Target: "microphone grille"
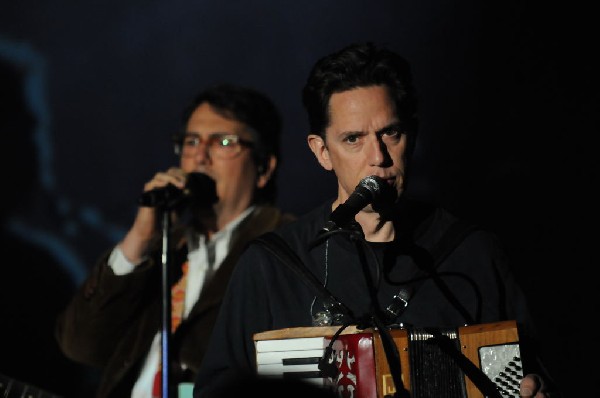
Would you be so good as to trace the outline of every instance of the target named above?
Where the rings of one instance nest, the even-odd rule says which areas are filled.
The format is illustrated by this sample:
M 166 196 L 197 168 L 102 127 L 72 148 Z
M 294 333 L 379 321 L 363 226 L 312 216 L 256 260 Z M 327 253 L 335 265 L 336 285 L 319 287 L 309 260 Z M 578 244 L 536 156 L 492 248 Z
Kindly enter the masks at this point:
M 373 175 L 372 176 L 368 176 L 364 178 L 359 182 L 359 186 L 366 188 L 373 196 L 374 197 L 380 193 L 382 185 L 384 182 L 381 178 Z
M 381 209 L 392 204 L 397 200 L 398 194 L 394 188 L 385 182 L 383 178 L 373 175 L 371 175 L 364 178 L 359 182 L 359 186 L 367 190 L 371 195 L 374 208 Z

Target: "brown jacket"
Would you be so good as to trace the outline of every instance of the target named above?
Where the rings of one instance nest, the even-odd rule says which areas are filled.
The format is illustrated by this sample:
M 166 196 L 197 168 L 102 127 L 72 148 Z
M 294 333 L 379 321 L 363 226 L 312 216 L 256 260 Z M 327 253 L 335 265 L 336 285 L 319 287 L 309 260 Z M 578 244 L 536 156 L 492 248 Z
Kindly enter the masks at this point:
M 161 268 L 157 262 L 158 256 L 137 267 L 131 274 L 119 276 L 115 275 L 107 264 L 108 252 L 99 261 L 63 313 L 57 318 L 56 337 L 63 352 L 74 361 L 103 369 L 103 374 L 96 394 L 97 398 L 130 397 L 131 390 L 154 337 L 161 328 Z M 259 206 L 238 226 L 232 237 L 229 253 L 211 280 L 203 289 L 199 299 L 172 337 L 169 348 L 172 361 L 172 382 L 193 381 L 205 353 L 211 332 L 229 279 L 238 258 L 252 239 L 295 218 L 271 206 Z M 187 249 L 184 245 L 173 254 L 173 261 L 181 263 L 187 258 Z M 189 369 L 182 371 L 182 363 Z

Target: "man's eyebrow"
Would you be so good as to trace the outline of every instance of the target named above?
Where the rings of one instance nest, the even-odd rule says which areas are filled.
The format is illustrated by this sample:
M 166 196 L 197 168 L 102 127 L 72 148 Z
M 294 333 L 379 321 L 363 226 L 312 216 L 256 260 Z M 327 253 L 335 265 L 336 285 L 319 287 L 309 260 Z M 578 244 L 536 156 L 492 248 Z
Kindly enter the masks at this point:
M 351 135 L 365 134 L 364 133 L 364 131 L 358 130 L 348 130 L 346 131 L 342 131 L 340 135 L 346 136 Z
M 376 134 L 381 134 L 387 132 L 391 130 L 398 130 L 402 131 L 402 123 L 400 122 L 394 122 L 376 131 Z
M 237 134 L 221 131 L 216 131 L 208 133 L 208 136 L 223 135 L 237 135 Z M 184 135 L 189 136 L 198 136 L 198 137 L 202 136 L 202 134 L 197 132 L 185 132 Z
M 400 122 L 394 122 L 380 129 L 375 132 L 377 135 L 387 132 L 391 130 L 398 130 L 402 131 L 402 123 Z M 341 131 L 341 135 L 347 136 L 350 135 L 356 135 L 365 134 L 365 131 L 361 130 L 349 130 L 345 131 Z

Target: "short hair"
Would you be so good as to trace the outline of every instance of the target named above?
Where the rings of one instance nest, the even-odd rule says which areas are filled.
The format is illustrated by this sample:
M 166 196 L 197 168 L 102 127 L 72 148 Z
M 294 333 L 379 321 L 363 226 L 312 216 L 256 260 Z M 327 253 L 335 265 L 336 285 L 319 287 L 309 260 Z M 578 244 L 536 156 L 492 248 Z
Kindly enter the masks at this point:
M 259 174 L 267 170 L 270 156 L 275 156 L 279 161 L 280 153 L 280 139 L 282 128 L 282 119 L 279 111 L 275 104 L 267 95 L 252 88 L 228 84 L 218 84 L 199 92 L 185 109 L 182 116 L 182 124 L 184 128 L 195 109 L 203 103 L 208 103 L 223 117 L 243 123 L 252 130 L 254 145 L 252 149 L 255 163 Z M 254 203 L 274 203 L 276 198 L 276 173 L 274 172 L 266 186 L 255 193 Z
M 338 51 L 325 56 L 318 60 L 310 72 L 302 93 L 302 101 L 308 116 L 310 134 L 318 134 L 325 139 L 325 131 L 330 123 L 329 101 L 333 94 L 351 90 L 356 88 L 380 85 L 387 87 L 389 94 L 394 102 L 397 114 L 403 127 L 409 138 L 409 154 L 413 149 L 418 126 L 417 107 L 417 100 L 409 64 L 402 56 L 388 49 L 378 46 L 371 42 L 352 44 Z

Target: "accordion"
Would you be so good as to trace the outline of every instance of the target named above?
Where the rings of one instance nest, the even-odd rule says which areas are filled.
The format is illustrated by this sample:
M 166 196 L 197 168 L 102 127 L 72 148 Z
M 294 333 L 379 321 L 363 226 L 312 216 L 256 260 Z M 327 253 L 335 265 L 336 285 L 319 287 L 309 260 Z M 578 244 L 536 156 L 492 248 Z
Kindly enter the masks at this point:
M 340 326 L 286 328 L 254 334 L 257 370 L 258 376 L 267 376 L 299 379 L 335 390 L 340 398 L 390 398 L 396 391 L 394 380 L 400 381 L 401 387 L 413 398 L 437 397 L 460 398 L 481 398 L 485 396 L 508 397 L 519 397 L 519 384 L 523 376 L 523 369 L 517 324 L 512 320 L 446 329 L 423 329 L 409 328 L 391 329 L 386 336 L 374 329 L 359 330 L 354 326 L 347 327 L 337 336 Z M 389 356 L 389 343 L 385 352 L 386 342 L 393 341 L 395 348 L 394 356 Z M 391 367 L 390 358 L 396 359 L 396 364 Z M 397 369 L 394 378 L 391 369 Z

